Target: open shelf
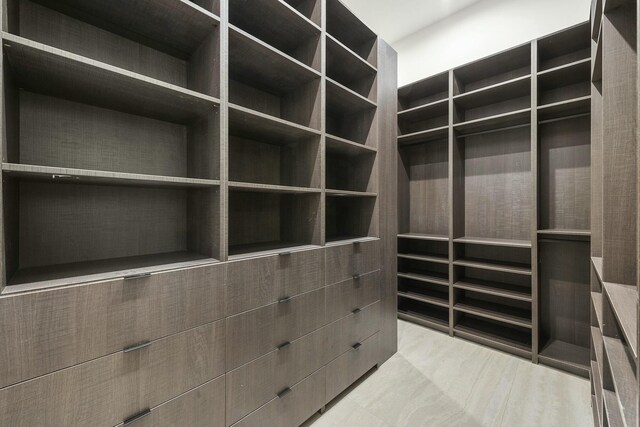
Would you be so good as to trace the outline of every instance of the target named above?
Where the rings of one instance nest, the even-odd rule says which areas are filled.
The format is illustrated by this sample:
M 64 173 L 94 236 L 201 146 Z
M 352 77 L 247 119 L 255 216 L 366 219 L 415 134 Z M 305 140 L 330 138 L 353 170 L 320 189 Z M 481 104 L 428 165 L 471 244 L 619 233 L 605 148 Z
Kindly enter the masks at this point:
M 332 112 L 344 115 L 348 115 L 376 108 L 376 103 L 345 86 L 327 77 L 327 109 Z
M 591 57 L 545 71 L 538 74 L 538 106 L 544 106 L 570 100 L 582 98 L 590 96 L 590 81 Z
M 590 351 L 589 347 L 580 346 L 570 343 L 558 340 L 551 340 L 545 344 L 539 354 L 540 359 L 551 364 L 566 364 L 580 370 L 587 371 L 590 369 Z
M 294 143 L 306 140 L 313 140 L 320 137 L 320 131 L 285 120 L 262 113 L 237 105 L 229 104 L 229 132 L 239 137 L 249 139 L 258 140 L 271 143 Z
M 320 72 L 320 42 L 321 28 L 298 10 L 289 2 L 281 0 L 272 1 L 266 0 L 234 0 L 229 3 L 229 22 L 232 26 L 241 29 L 294 59 Z M 251 56 L 250 51 L 238 52 Z M 258 63 L 262 62 L 257 58 L 253 58 Z M 320 0 L 311 0 L 315 2 Z
M 73 52 L 82 55 L 110 55 L 108 47 L 113 48 L 113 44 L 105 44 L 97 48 L 88 41 L 103 43 L 107 40 L 125 47 L 127 43 L 135 43 L 160 59 L 153 51 L 184 60 L 202 53 L 203 43 L 219 25 L 219 0 L 208 2 L 212 6 L 206 9 L 192 1 L 156 0 L 96 0 L 88 2 L 81 0 L 61 0 L 38 3 L 22 0 L 18 4 L 12 3 L 6 11 L 9 15 L 9 31 L 17 34 L 18 29 L 16 17 L 20 17 L 20 33 L 25 37 L 67 50 L 66 46 L 58 46 L 57 42 L 73 45 L 80 50 Z M 118 55 L 110 56 L 111 60 L 124 57 L 121 49 Z M 156 68 L 161 71 L 162 66 L 147 64 L 149 69 Z M 106 62 L 103 57 L 94 59 Z M 169 61 L 175 65 L 178 61 Z
M 466 258 L 459 258 L 452 263 L 456 266 L 472 268 L 509 273 L 514 274 L 526 275 L 531 276 L 531 268 L 525 264 L 498 262 L 488 262 L 482 259 Z
M 603 318 L 602 320 L 603 312 L 602 313 L 603 305 L 603 298 L 601 293 L 597 292 L 591 292 L 591 302 L 596 316 L 596 320 L 599 328 L 602 328 L 603 324 Z
M 372 31 L 361 21 L 339 0 L 327 0 L 326 5 L 326 29 L 328 33 L 373 66 L 377 66 L 377 54 L 376 50 L 377 42 L 377 35 Z
M 410 259 L 419 261 L 436 263 L 441 264 L 449 264 L 448 258 L 423 255 L 411 254 L 399 253 L 397 258 L 406 259 Z
M 447 235 L 432 234 L 412 233 L 403 233 L 398 235 L 398 239 L 407 239 L 422 240 L 433 241 L 444 242 L 448 242 L 449 239 Z
M 376 157 L 375 152 L 367 151 L 363 152 L 359 151 L 354 155 L 349 152 L 327 148 L 326 153 L 326 186 L 328 195 L 336 196 L 341 195 L 364 196 L 375 196 L 377 193 L 377 183 L 375 171 L 375 164 Z
M 516 98 L 527 97 L 531 92 L 531 75 L 526 75 L 517 78 L 463 93 L 453 97 L 454 103 L 458 108 L 471 109 L 492 104 L 496 104 L 505 101 Z
M 327 77 L 326 82 L 326 132 L 331 135 L 357 143 L 373 147 L 377 147 L 376 132 L 374 124 L 374 120 L 376 113 L 376 103 L 343 86 Z
M 550 104 L 543 105 L 538 107 L 538 119 L 541 125 L 546 123 L 544 122 L 556 121 L 563 118 L 580 118 L 577 116 L 585 116 L 589 115 L 591 108 L 591 96 L 585 96 L 578 98 L 565 100 Z
M 550 239 L 569 240 L 590 240 L 591 232 L 588 230 L 566 229 L 546 229 L 542 230 L 538 230 L 537 233 L 540 238 Z
M 398 256 L 407 258 L 414 257 L 414 259 L 444 264 L 448 264 L 448 239 L 443 241 L 407 239 L 398 241 Z
M 469 339 L 507 351 L 513 352 L 524 357 L 529 357 L 531 353 L 531 331 L 525 328 L 521 328 L 467 314 L 463 314 L 454 326 L 455 335 Z
M 458 243 L 470 245 L 474 245 L 495 246 L 500 247 L 523 248 L 531 248 L 532 246 L 531 241 L 526 240 L 508 239 L 493 238 L 479 237 L 466 237 L 457 238 L 453 239 L 454 243 Z
M 423 302 L 400 297 L 398 303 L 398 316 L 399 318 L 413 322 L 439 330 L 444 331 L 448 331 L 449 325 L 449 310 L 443 307 L 431 305 Z
M 397 276 L 400 278 L 408 279 L 417 281 L 439 285 L 448 287 L 449 285 L 447 277 L 445 274 L 440 274 L 429 272 L 424 273 L 422 272 L 419 273 L 415 272 L 398 272 Z
M 4 195 L 4 217 L 18 225 L 6 233 L 7 249 L 5 256 L 8 286 L 30 283 L 36 286 L 58 286 L 84 282 L 95 278 L 116 277 L 124 270 L 143 268 L 185 262 L 209 262 L 219 257 L 219 233 L 215 219 L 219 214 L 219 188 L 170 188 L 118 186 L 98 184 L 88 185 L 64 181 L 43 181 L 6 174 L 3 179 Z
M 327 54 L 327 77 L 345 86 L 366 98 L 375 99 L 377 92 L 376 80 L 377 72 L 376 68 L 356 54 L 346 46 L 329 34 L 328 33 L 326 38 Z
M 320 193 L 321 189 L 317 188 L 301 187 L 282 185 L 265 184 L 248 182 L 239 182 L 229 181 L 228 185 L 231 190 L 238 191 L 246 191 L 258 193 L 300 194 L 307 194 Z
M 6 33 L 2 33 L 7 69 L 16 85 L 26 90 L 54 97 L 175 123 L 186 124 L 210 116 L 219 104 L 219 100 L 213 97 L 90 59 Z
M 264 191 L 248 188 L 238 188 L 230 187 L 229 194 L 229 254 L 234 255 L 264 251 L 278 248 L 317 244 L 320 225 L 320 194 L 298 194 L 287 191 Z
M 541 39 L 538 42 L 538 71 L 542 71 L 551 69 L 590 57 L 590 28 L 589 23 L 583 23 L 556 33 Z
M 462 122 L 453 125 L 454 130 L 458 132 L 458 136 L 463 137 L 473 136 L 473 135 L 491 131 L 507 130 L 514 127 L 530 125 L 531 121 L 531 107 L 519 110 L 500 114 Z
M 523 246 L 495 246 L 483 244 L 475 244 L 459 243 L 454 240 L 456 244 L 454 248 L 455 252 L 454 263 L 455 266 L 485 270 L 528 276 L 532 275 L 530 263 L 530 248 Z
M 497 321 L 526 328 L 531 328 L 531 308 L 523 308 L 502 304 L 497 297 L 494 301 L 481 300 L 472 295 L 481 295 L 465 291 L 466 294 L 470 294 L 472 296 L 465 296 L 459 299 L 454 305 L 454 310 Z
M 448 104 L 449 96 L 449 73 L 445 72 L 402 87 L 398 91 L 399 115 L 406 113 L 411 115 L 420 111 L 423 107 L 440 103 L 444 103 Z
M 449 125 L 425 130 L 403 135 L 398 135 L 398 144 L 402 146 L 407 145 L 411 145 L 421 143 L 427 143 L 429 142 L 447 140 L 449 131 Z
M 532 302 L 531 288 L 523 286 L 497 282 L 481 280 L 470 278 L 464 278 L 454 283 L 454 288 L 466 290 L 504 298 Z
M 615 338 L 605 336 L 603 338 L 605 353 L 605 362 L 608 366 L 610 377 L 610 381 L 613 385 L 613 390 L 624 419 L 625 425 L 629 426 L 636 425 L 637 419 L 638 395 L 638 390 L 637 379 L 633 363 L 629 358 L 626 347 L 623 342 Z M 605 388 L 607 388 L 606 381 L 607 375 L 605 372 Z
M 325 138 L 326 142 L 326 149 L 328 154 L 335 154 L 347 156 L 374 155 L 378 152 L 377 148 L 373 147 L 328 134 L 327 133 Z
M 603 46 L 602 33 L 601 31 L 598 40 L 594 43 L 592 55 L 592 59 L 591 78 L 592 83 L 596 83 L 602 80 L 603 60 Z
M 600 33 L 602 19 L 603 13 L 602 4 L 602 0 L 596 0 L 591 2 L 590 20 L 591 28 L 591 37 L 593 41 L 598 40 Z
M 410 299 L 424 303 L 442 307 L 449 309 L 449 296 L 448 291 L 442 289 L 444 288 L 430 288 L 418 285 L 400 284 L 398 292 L 398 296 L 404 298 Z
M 358 238 L 371 237 L 377 235 L 377 221 L 375 217 L 377 210 L 375 194 L 352 194 L 342 191 L 338 191 L 332 194 L 328 192 L 326 199 L 326 238 L 327 242 Z
M 637 359 L 638 355 L 638 323 L 637 319 L 638 313 L 638 289 L 634 286 L 617 284 L 605 282 L 603 289 L 612 312 L 627 343 L 635 359 Z

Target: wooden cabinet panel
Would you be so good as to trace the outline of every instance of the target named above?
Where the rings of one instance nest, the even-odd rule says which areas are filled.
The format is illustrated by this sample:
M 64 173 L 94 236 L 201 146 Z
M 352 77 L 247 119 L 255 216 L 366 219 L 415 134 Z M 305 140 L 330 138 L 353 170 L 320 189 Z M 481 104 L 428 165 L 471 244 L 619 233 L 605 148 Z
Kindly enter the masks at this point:
M 364 340 L 358 348 L 353 348 L 327 365 L 326 389 L 327 393 L 326 401 L 328 402 L 334 399 L 338 395 L 369 370 L 377 364 L 379 349 L 379 334 L 378 333 L 365 340 Z
M 380 298 L 380 270 L 362 275 L 358 278 L 351 278 L 333 285 L 326 287 L 326 301 L 327 323 L 332 322 L 348 315 L 354 310 L 363 308 L 379 300 Z
M 300 425 L 325 405 L 326 381 L 326 368 L 322 368 L 291 388 L 290 392 L 275 398 L 237 423 L 232 426 L 236 427 L 296 427 Z
M 322 328 L 291 342 L 288 346 L 275 350 L 251 362 L 228 373 L 226 387 L 227 392 L 226 407 L 227 426 L 232 424 L 277 396 L 279 392 L 297 383 L 326 364 L 326 330 Z
M 368 338 L 380 330 L 381 305 L 380 302 L 376 302 L 357 313 L 353 313 L 337 321 L 327 325 L 327 346 L 326 350 L 327 354 L 327 360 L 332 360 L 349 350 L 351 346 Z
M 152 274 L 151 276 L 128 280 L 121 279 L 92 284 L 40 291 L 0 298 L 0 388 L 119 351 L 138 342 L 157 339 L 221 319 L 224 313 L 223 265 L 212 265 Z
M 225 427 L 225 377 L 221 376 L 178 397 L 151 409 L 146 415 L 129 424 L 133 427 Z M 123 422 L 116 427 L 124 427 Z
M 380 269 L 381 265 L 380 240 L 368 240 L 368 241 L 348 243 L 330 246 L 325 249 L 326 257 L 326 278 L 325 282 L 327 285 L 337 283 L 359 274 L 371 272 Z
M 49 425 L 62 426 L 113 426 L 142 411 L 160 404 L 224 373 L 224 321 L 218 321 L 152 342 L 139 350 L 112 354 L 0 390 L 0 426 L 28 427 Z
M 323 288 L 290 299 L 284 302 L 274 304 L 234 316 L 226 318 L 227 350 L 227 371 L 231 370 L 263 355 L 275 349 L 283 343 L 292 341 L 323 326 L 325 322 L 325 289 Z
M 227 307 L 226 314 L 229 316 L 267 305 L 276 302 L 279 298 L 290 297 L 323 287 L 324 257 L 324 249 L 319 249 L 306 250 L 229 262 L 226 271 L 226 295 Z

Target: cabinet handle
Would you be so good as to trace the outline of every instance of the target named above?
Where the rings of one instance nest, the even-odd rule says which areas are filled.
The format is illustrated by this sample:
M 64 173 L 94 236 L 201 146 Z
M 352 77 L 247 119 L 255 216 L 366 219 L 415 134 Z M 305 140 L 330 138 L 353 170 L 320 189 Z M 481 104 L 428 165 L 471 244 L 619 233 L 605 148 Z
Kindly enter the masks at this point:
M 124 277 L 124 280 L 133 280 L 151 277 L 151 273 L 139 273 L 141 274 L 137 274 L 129 275 Z
M 277 350 L 281 350 L 291 345 L 291 342 L 287 341 L 277 346 Z
M 292 298 L 293 297 L 288 296 L 283 298 L 282 298 L 278 300 L 278 303 L 285 303 L 289 302 Z
M 151 345 L 151 341 L 145 341 L 140 343 L 124 348 L 123 353 L 127 353 L 139 350 L 147 347 Z
M 361 279 L 362 275 L 363 274 L 354 274 L 353 276 L 353 280 L 357 281 Z
M 290 251 L 285 251 L 287 252 L 282 252 L 278 254 L 281 256 L 288 256 L 292 254 L 292 252 Z
M 284 397 L 286 395 L 291 392 L 291 388 L 288 387 L 284 389 L 277 394 L 277 397 L 280 398 Z
M 123 427 L 127 426 L 147 416 L 151 413 L 151 410 L 148 408 L 141 412 L 129 418 L 125 419 L 123 423 Z
M 74 177 L 75 176 L 64 174 L 52 174 L 52 179 L 73 179 Z
M 357 314 L 361 312 L 361 309 L 359 308 L 357 308 L 352 311 L 353 314 Z
M 361 347 L 362 344 L 358 342 L 359 343 L 357 343 L 353 345 L 352 346 L 353 349 L 356 350 Z

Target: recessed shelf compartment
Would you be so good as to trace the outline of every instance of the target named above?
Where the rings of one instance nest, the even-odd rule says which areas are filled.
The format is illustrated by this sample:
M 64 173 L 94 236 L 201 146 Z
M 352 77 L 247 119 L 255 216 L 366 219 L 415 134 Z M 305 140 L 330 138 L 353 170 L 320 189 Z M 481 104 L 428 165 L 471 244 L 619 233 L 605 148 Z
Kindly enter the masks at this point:
M 184 88 L 215 97 L 219 97 L 219 59 L 220 55 L 219 38 L 219 18 L 189 1 L 166 1 L 149 2 L 145 0 L 125 1 L 120 0 L 108 1 L 99 0 L 88 2 L 76 0 L 40 1 L 20 0 L 7 4 L 8 31 L 14 35 L 39 43 L 92 60 Z M 9 39 L 5 44 L 14 42 Z
M 453 125 L 453 129 L 456 131 L 458 136 L 462 138 L 484 133 L 493 133 L 497 131 L 507 131 L 513 128 L 521 127 L 530 125 L 531 121 L 531 108 L 525 108 L 525 109 L 514 111 L 467 121 L 460 122 Z
M 462 94 L 495 85 L 526 76 L 531 74 L 531 44 L 527 44 L 472 63 L 458 68 L 453 71 L 454 75 L 454 90 L 453 97 Z
M 449 125 L 440 127 L 429 129 L 408 134 L 404 135 L 400 135 L 398 138 L 398 144 L 401 146 L 417 144 L 422 143 L 427 143 L 435 141 L 443 141 L 447 142 L 449 131 Z
M 398 317 L 402 319 L 443 331 L 448 331 L 449 325 L 449 310 L 445 308 L 418 301 L 411 299 L 400 297 L 398 303 Z
M 283 54 L 252 36 L 231 26 L 229 30 L 229 101 L 234 104 L 304 126 L 319 129 L 320 117 L 320 74 L 315 70 Z
M 514 277 L 504 273 L 489 271 L 479 271 L 471 269 L 466 269 L 462 275 L 459 271 L 457 279 L 453 286 L 457 289 L 461 289 L 478 293 L 496 296 L 503 298 L 530 302 L 532 301 L 531 284 L 530 280 L 524 279 L 521 277 Z
M 603 286 L 605 297 L 609 307 L 619 326 L 619 330 L 623 335 L 634 358 L 638 357 L 638 323 L 637 319 L 638 307 L 638 291 L 636 287 L 632 285 L 624 285 L 605 282 Z
M 501 247 L 524 248 L 531 248 L 532 246 L 531 241 L 527 240 L 505 239 L 496 238 L 476 237 L 472 237 L 464 236 L 466 237 L 457 238 L 453 239 L 454 243 L 458 243 L 472 245 L 496 246 Z
M 591 96 L 585 96 L 578 98 L 570 99 L 550 104 L 543 105 L 538 107 L 538 119 L 540 124 L 544 124 L 555 121 L 567 118 L 577 118 L 587 116 L 590 114 L 591 106 Z
M 364 110 L 376 109 L 376 103 L 341 84 L 327 77 L 327 108 L 329 112 L 345 115 L 349 115 L 358 113 Z
M 560 365 L 569 368 L 576 372 L 581 372 L 583 376 L 588 376 L 590 367 L 589 346 L 579 346 L 572 343 L 559 340 L 551 340 L 545 344 L 540 352 L 539 357 L 542 362 L 553 366 Z
M 531 308 L 529 303 L 520 301 L 502 299 L 502 298 L 465 290 L 458 290 L 457 302 L 454 305 L 454 310 L 465 313 L 524 328 L 531 328 Z
M 456 107 L 467 110 L 489 105 L 496 104 L 513 99 L 525 97 L 531 93 L 531 79 L 530 74 L 493 85 L 470 91 L 454 96 L 453 100 Z
M 449 294 L 447 289 L 440 286 L 416 281 L 401 279 L 398 285 L 398 296 L 404 298 L 410 299 L 435 306 L 443 307 L 448 309 L 449 305 Z
M 445 72 L 402 87 L 398 90 L 399 110 L 399 114 L 405 114 L 413 115 L 412 111 L 418 111 L 428 105 L 440 103 L 448 103 L 449 95 L 449 73 Z
M 34 181 L 30 179 L 5 175 L 3 181 L 4 217 L 13 226 L 7 229 L 5 257 L 8 285 L 59 286 L 121 275 L 124 270 L 156 267 L 167 270 L 166 264 L 212 262 L 219 257 L 219 231 L 216 225 L 219 207 L 219 188 L 167 188 L 97 185 L 84 185 L 73 182 Z
M 327 242 L 333 242 L 368 237 L 374 237 L 378 234 L 377 223 L 375 216 L 377 209 L 377 198 L 374 194 L 366 195 L 366 197 L 346 195 L 340 192 L 333 194 L 327 191 L 326 198 L 326 238 Z
M 375 152 L 359 152 L 353 155 L 349 151 L 346 155 L 343 150 L 335 150 L 327 146 L 326 155 L 326 189 L 347 191 L 351 192 L 376 193 L 377 189 L 376 183 L 375 164 L 376 157 Z
M 56 48 L 52 48 L 8 33 L 3 33 L 5 61 L 5 76 L 10 73 L 11 79 L 10 85 L 15 85 L 30 91 L 73 101 L 171 122 L 185 124 L 210 116 L 220 103 L 218 99 L 106 64 L 91 60 Z
M 593 41 L 598 40 L 600 34 L 602 19 L 603 10 L 602 7 L 602 0 L 596 0 L 591 2 L 590 20 L 591 28 L 591 37 Z
M 374 120 L 377 106 L 376 103 L 366 98 L 338 83 L 328 78 L 326 80 L 326 132 L 331 135 L 357 143 L 363 144 L 369 146 L 378 146 L 375 142 L 375 131 Z
M 584 23 L 556 33 L 542 39 L 538 41 L 539 71 L 547 70 L 591 57 L 590 56 L 590 28 L 589 23 Z
M 592 83 L 596 83 L 602 81 L 603 57 L 603 46 L 602 33 L 601 31 L 599 37 L 596 42 L 592 42 L 592 58 L 591 79 Z
M 320 72 L 320 45 L 321 29 L 309 19 L 310 15 L 305 15 L 295 8 L 297 2 L 278 0 L 273 1 L 265 0 L 234 0 L 229 3 L 229 23 L 269 45 L 288 56 Z M 308 0 L 309 8 L 303 11 L 311 14 L 317 6 L 311 4 L 320 3 L 320 0 Z M 250 56 L 248 51 L 238 53 L 244 53 Z M 254 58 L 259 65 L 259 58 Z
M 566 229 L 546 229 L 542 230 L 538 230 L 537 233 L 539 238 L 551 239 L 566 240 L 590 240 L 591 232 L 588 230 Z
M 398 241 L 398 256 L 402 258 L 420 260 L 443 264 L 449 264 L 448 251 L 448 239 L 444 241 L 437 241 L 410 239 L 402 239 Z
M 377 148 L 358 143 L 332 135 L 326 134 L 325 138 L 326 142 L 326 149 L 328 153 L 333 153 L 341 155 L 350 156 L 373 155 L 377 152 Z
M 339 0 L 327 0 L 326 5 L 326 20 L 327 32 L 373 66 L 377 67 L 377 35 L 372 31 L 361 21 Z
M 377 71 L 374 67 L 328 33 L 326 38 L 327 54 L 327 76 L 368 99 L 375 99 L 377 94 L 377 88 L 376 81 Z
M 422 240 L 431 241 L 444 242 L 448 242 L 449 239 L 447 235 L 432 234 L 412 233 L 403 233 L 398 235 L 398 239 L 407 239 Z
M 530 329 L 504 323 L 468 314 L 461 314 L 454 326 L 454 331 L 455 335 L 459 336 L 517 354 L 524 357 L 530 357 L 531 353 L 531 333 Z
M 235 188 L 231 186 L 229 193 L 229 255 L 237 255 L 319 243 L 320 217 L 320 194 L 294 194 L 287 192 L 263 191 L 247 188 Z
M 591 59 L 590 57 L 539 73 L 538 76 L 538 106 L 544 106 L 570 100 L 582 98 L 590 96 L 590 81 Z
M 444 128 L 448 130 L 449 112 L 449 104 L 448 100 L 443 100 L 410 110 L 398 115 L 398 123 L 400 136 L 415 134 L 425 131 L 429 131 Z
M 487 245 L 465 244 L 456 243 L 454 247 L 455 252 L 454 261 L 455 266 L 500 272 L 527 276 L 531 276 L 531 261 L 530 248 L 520 247 L 493 246 Z
M 604 380 L 604 388 L 615 393 L 615 405 L 621 408 L 621 415 L 624 420 L 625 425 L 635 425 L 637 418 L 638 396 L 638 389 L 634 363 L 629 357 L 626 343 L 616 338 L 605 336 L 603 338 L 605 354 L 604 361 L 605 365 Z

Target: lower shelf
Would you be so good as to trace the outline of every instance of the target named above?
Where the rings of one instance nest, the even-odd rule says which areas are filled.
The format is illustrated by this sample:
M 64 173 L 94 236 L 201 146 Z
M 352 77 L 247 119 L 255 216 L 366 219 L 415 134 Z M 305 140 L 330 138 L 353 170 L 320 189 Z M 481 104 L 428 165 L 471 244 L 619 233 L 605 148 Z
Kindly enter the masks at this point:
M 174 252 L 166 253 L 73 263 L 50 266 L 36 267 L 20 270 L 12 277 L 3 293 L 13 293 L 42 288 L 52 287 L 118 278 L 127 276 L 194 266 L 217 262 L 217 260 L 192 252 Z
M 482 319 L 472 316 L 464 315 L 454 327 L 454 331 L 455 335 L 515 354 L 528 358 L 531 357 L 531 345 L 532 341 L 531 332 L 521 328 L 505 326 L 498 323 Z
M 471 298 L 463 298 L 454 305 L 454 310 L 501 322 L 510 324 L 526 328 L 531 328 L 531 311 L 496 303 L 492 303 Z
M 430 304 L 446 308 L 448 309 L 449 296 L 447 292 L 442 292 L 425 289 L 407 288 L 407 289 L 398 291 L 398 296 L 405 298 Z
M 408 299 L 400 298 L 399 300 L 398 311 L 398 318 L 422 325 L 437 330 L 447 332 L 449 331 L 449 310 L 443 308 Z
M 570 343 L 558 340 L 550 340 L 542 349 L 539 354 L 540 361 L 546 364 L 563 369 L 568 370 L 582 376 L 588 377 L 590 368 L 590 348 L 580 346 Z

